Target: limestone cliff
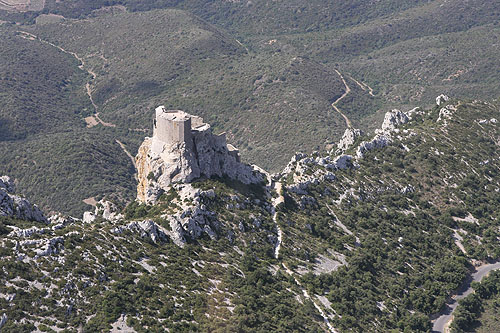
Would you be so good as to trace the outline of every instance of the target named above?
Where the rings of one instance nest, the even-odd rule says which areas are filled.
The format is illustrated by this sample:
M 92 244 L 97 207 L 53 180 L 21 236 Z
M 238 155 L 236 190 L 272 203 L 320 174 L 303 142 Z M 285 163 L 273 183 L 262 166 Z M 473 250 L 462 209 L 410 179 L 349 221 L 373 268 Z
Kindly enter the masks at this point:
M 35 205 L 26 199 L 14 194 L 15 188 L 13 183 L 8 176 L 2 176 L 0 179 L 0 216 L 6 216 L 20 219 L 47 223 L 48 221 L 41 210 Z
M 233 146 L 226 143 L 225 134 L 217 135 L 213 134 L 209 124 L 204 124 L 201 118 L 192 116 L 182 111 L 165 111 L 164 107 L 159 107 L 156 114 L 155 127 L 153 138 L 146 138 L 140 147 L 136 159 L 136 163 L 138 174 L 138 188 L 137 199 L 142 202 L 154 203 L 162 193 L 168 189 L 173 183 L 188 183 L 200 177 L 226 176 L 246 184 L 257 183 L 264 181 L 265 177 L 257 168 L 240 162 L 239 153 Z M 173 134 L 170 132 L 179 130 L 180 127 L 182 130 Z M 193 129 L 191 124 L 196 125 Z M 166 126 L 168 131 L 163 130 Z

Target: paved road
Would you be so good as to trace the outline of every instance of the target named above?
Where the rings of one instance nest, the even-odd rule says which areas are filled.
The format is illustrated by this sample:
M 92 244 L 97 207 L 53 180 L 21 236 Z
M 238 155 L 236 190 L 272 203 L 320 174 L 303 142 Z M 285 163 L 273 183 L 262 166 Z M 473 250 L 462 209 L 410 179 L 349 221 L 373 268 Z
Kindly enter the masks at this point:
M 441 312 L 441 316 L 437 318 L 433 325 L 433 332 L 439 332 L 443 333 L 447 324 L 451 320 L 453 311 L 455 310 L 458 305 L 458 301 L 464 298 L 472 292 L 471 282 L 480 282 L 484 276 L 486 276 L 489 272 L 493 270 L 500 269 L 500 262 L 496 262 L 496 263 L 484 265 L 479 268 L 465 283 L 461 290 L 458 294 L 454 296 L 452 301 L 448 303 L 445 310 Z

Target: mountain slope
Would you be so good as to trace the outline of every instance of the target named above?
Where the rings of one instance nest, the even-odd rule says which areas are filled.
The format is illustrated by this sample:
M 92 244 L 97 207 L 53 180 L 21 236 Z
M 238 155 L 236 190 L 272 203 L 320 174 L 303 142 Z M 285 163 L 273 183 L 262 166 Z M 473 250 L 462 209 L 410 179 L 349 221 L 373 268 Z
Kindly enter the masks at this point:
M 9 332 L 36 327 L 83 328 L 87 331 L 129 326 L 138 331 L 153 330 L 234 332 L 281 331 L 315 332 L 326 331 L 430 331 L 432 315 L 440 311 L 447 298 L 466 278 L 475 265 L 489 258 L 496 259 L 500 256 L 497 245 L 500 205 L 498 103 L 452 100 L 430 110 L 413 110 L 409 113 L 393 112 L 386 115 L 382 128 L 375 137 L 355 137 L 354 143 L 344 151 L 328 154 L 296 155 L 283 172 L 270 178 L 268 186 L 248 186 L 228 178 L 200 179 L 189 184 L 177 184 L 162 195 L 155 206 L 132 203 L 120 215 L 110 214 L 111 204 L 100 202 L 95 215 L 87 215 L 84 222 L 56 216 L 47 224 L 2 218 L 2 262 L 7 273 L 2 277 L 0 305 L 8 319 L 2 330 Z M 29 232 L 17 232 L 16 225 L 24 229 L 37 226 Z

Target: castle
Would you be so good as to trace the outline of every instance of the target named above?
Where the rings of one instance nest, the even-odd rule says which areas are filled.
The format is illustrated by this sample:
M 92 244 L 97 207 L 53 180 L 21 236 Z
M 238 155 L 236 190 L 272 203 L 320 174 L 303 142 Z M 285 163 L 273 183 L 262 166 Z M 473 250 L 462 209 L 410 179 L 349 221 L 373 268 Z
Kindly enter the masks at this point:
M 191 148 L 197 137 L 209 133 L 213 138 L 217 142 L 218 146 L 227 147 L 229 155 L 234 157 L 236 161 L 240 162 L 239 150 L 232 145 L 226 143 L 226 135 L 224 132 L 218 135 L 211 133 L 210 125 L 203 122 L 203 118 L 189 114 L 180 110 L 167 110 L 164 106 L 160 106 L 155 109 L 155 117 L 153 129 L 153 141 L 157 141 L 153 146 L 153 151 L 160 154 L 165 144 L 170 145 L 180 143 L 185 143 L 187 147 Z
M 203 122 L 203 118 L 178 110 L 166 110 L 164 106 L 156 107 L 152 138 L 146 138 L 140 147 L 136 157 L 137 175 L 138 179 L 137 198 L 140 202 L 153 203 L 173 184 L 188 183 L 201 177 L 228 177 L 246 184 L 265 182 L 266 176 L 259 169 L 241 162 L 239 152 L 236 148 L 226 142 L 226 134 L 213 134 L 210 125 Z

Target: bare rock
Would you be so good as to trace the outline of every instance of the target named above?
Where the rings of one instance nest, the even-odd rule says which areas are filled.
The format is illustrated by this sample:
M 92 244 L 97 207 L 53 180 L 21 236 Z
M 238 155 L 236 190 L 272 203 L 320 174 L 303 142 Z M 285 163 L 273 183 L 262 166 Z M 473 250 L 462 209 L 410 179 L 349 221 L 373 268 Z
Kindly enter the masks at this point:
M 7 321 L 8 317 L 6 313 L 4 313 L 0 319 L 0 329 L 4 326 Z
M 15 192 L 15 188 L 14 184 L 11 180 L 9 176 L 1 176 L 0 179 L 0 189 L 4 189 L 7 193 L 13 193 Z
M 366 152 L 373 150 L 373 149 L 382 148 L 386 146 L 392 142 L 392 138 L 387 134 L 377 134 L 372 140 L 363 142 L 359 145 L 357 150 L 356 153 L 357 158 L 363 158 Z
M 96 216 L 100 216 L 104 219 L 111 222 L 119 220 L 124 218 L 123 214 L 119 213 L 119 209 L 113 202 L 102 199 L 97 203 L 94 214 Z
M 349 147 L 353 145 L 357 138 L 358 138 L 362 135 L 362 131 L 358 129 L 348 127 L 345 131 L 342 138 L 337 145 L 337 147 L 341 152 L 345 152 Z
M 382 124 L 381 131 L 378 133 L 383 132 L 392 131 L 402 124 L 406 124 L 409 120 L 408 116 L 403 112 L 399 110 L 395 109 L 391 111 L 386 113 Z
M 112 229 L 111 232 L 116 234 L 120 234 L 127 230 L 132 232 L 139 233 L 142 238 L 149 238 L 155 243 L 161 240 L 165 240 L 167 237 L 168 231 L 151 220 L 145 220 L 143 221 L 134 221 L 124 226 L 119 226 Z
M 353 166 L 352 159 L 353 161 L 353 157 L 350 155 L 339 155 L 341 156 L 337 156 L 333 161 L 333 165 L 334 165 L 336 169 L 347 169 Z
M 7 216 L 25 220 L 48 223 L 48 221 L 41 210 L 35 205 L 31 203 L 26 199 L 13 194 L 14 187 L 9 178 L 8 176 L 0 177 L 0 216 Z
M 94 213 L 90 212 L 86 211 L 88 212 L 84 212 L 83 217 L 82 219 L 84 223 L 91 223 L 95 221 L 96 217 L 96 215 Z
M 450 98 L 446 95 L 442 94 L 437 97 L 436 98 L 436 104 L 439 106 L 444 103 L 448 101 L 449 101 Z

